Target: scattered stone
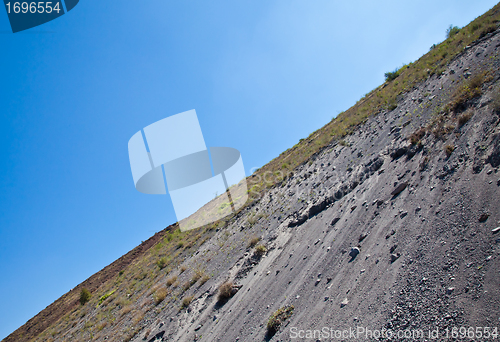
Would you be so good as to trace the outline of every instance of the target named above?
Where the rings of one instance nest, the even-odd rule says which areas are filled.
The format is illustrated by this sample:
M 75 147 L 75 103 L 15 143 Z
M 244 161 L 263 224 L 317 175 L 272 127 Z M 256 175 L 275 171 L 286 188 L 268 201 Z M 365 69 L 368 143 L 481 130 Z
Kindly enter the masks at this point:
M 360 234 L 360 235 L 358 239 L 359 242 L 363 241 L 366 237 L 367 237 L 368 233 L 364 233 Z
M 340 217 L 337 217 L 333 219 L 331 223 L 331 226 L 334 226 L 340 219 Z
M 321 280 L 319 277 L 317 280 L 316 278 L 315 285 L 316 286 L 317 286 Z
M 489 169 L 486 173 L 488 174 L 486 175 L 489 175 L 493 173 L 493 170 Z
M 392 254 L 390 255 L 391 261 L 391 263 L 395 262 L 400 256 L 400 254 L 398 253 L 396 254 Z
M 391 245 L 390 252 L 391 254 L 396 250 L 397 246 L 396 244 L 392 246 Z
M 355 210 L 357 207 L 355 204 L 354 206 L 353 206 L 349 209 L 351 209 L 351 212 Z
M 324 298 L 324 301 L 328 301 L 329 299 L 328 295 L 327 297 L 326 295 Z
M 331 277 L 327 277 L 327 283 L 329 283 L 333 280 L 332 279 Z
M 407 216 L 408 212 L 404 211 L 406 212 L 402 212 L 400 215 L 400 218 L 405 218 L 403 217 Z
M 316 245 L 322 240 L 319 239 L 315 241 L 314 245 Z
M 446 292 L 448 295 L 452 294 L 455 289 L 454 287 L 450 287 L 448 288 L 447 288 Z
M 363 269 L 359 271 L 361 272 L 359 273 L 363 274 L 365 271 L 365 269 Z
M 492 233 L 498 233 L 500 231 L 500 227 L 499 227 L 492 229 Z
M 479 217 L 479 222 L 484 222 L 488 219 L 489 215 L 490 214 L 484 213 Z
M 359 248 L 357 247 L 351 247 L 351 249 L 349 255 L 353 260 L 360 252 Z
M 391 193 L 392 196 L 396 196 L 400 194 L 408 185 L 408 182 L 404 182 L 400 184 L 396 186 L 396 187 Z
M 346 306 L 349 302 L 347 298 L 346 298 L 341 302 L 340 307 L 342 308 Z
M 201 324 L 197 326 L 194 330 L 197 331 L 201 329 L 202 325 Z

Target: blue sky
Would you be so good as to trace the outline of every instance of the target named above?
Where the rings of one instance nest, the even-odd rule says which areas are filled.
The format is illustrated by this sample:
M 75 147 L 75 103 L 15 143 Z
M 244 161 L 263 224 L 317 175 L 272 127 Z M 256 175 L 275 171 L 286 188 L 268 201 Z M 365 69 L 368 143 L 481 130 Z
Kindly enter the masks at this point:
M 144 127 L 165 117 L 195 108 L 208 146 L 229 146 L 241 151 L 247 175 L 252 167 L 260 167 L 355 103 L 359 98 L 383 82 L 385 72 L 417 59 L 433 44 L 442 41 L 449 24 L 463 26 L 495 5 L 496 1 L 487 0 L 400 1 L 340 1 L 326 0 L 304 1 L 289 0 L 187 1 L 119 1 L 83 0 L 71 12 L 51 22 L 21 33 L 11 34 L 6 11 L 0 10 L 0 259 L 0 339 L 5 337 L 60 296 L 152 235 L 176 220 L 169 196 L 144 195 L 135 190 L 128 160 L 127 143 L 131 136 Z

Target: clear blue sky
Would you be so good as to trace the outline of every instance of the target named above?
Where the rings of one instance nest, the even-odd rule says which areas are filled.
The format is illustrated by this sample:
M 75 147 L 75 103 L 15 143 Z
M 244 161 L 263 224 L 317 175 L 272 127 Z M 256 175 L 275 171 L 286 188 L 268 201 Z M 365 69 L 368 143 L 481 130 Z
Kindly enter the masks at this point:
M 494 0 L 386 1 L 281 0 L 195 1 L 120 1 L 82 0 L 71 12 L 51 22 L 22 33 L 12 34 L 5 11 L 0 9 L 0 262 L 0 339 L 6 336 L 63 294 L 152 235 L 176 220 L 169 196 L 144 195 L 135 190 L 128 160 L 127 142 L 134 133 L 159 119 L 195 108 L 208 146 L 227 146 L 239 149 L 248 175 L 252 167 L 260 167 L 355 103 L 360 97 L 383 82 L 385 72 L 415 60 L 444 38 L 446 29 L 451 24 L 463 26 L 496 4 Z

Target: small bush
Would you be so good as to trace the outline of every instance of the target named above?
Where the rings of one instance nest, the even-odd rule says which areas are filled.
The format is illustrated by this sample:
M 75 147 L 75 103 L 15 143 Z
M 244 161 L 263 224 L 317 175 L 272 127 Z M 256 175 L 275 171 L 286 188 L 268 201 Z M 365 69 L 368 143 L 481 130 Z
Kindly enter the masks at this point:
M 187 296 L 182 299 L 182 308 L 188 307 L 191 303 L 194 297 L 193 295 L 189 295 L 191 296 Z
M 282 324 L 293 314 L 294 307 L 295 306 L 291 305 L 290 306 L 286 306 L 279 309 L 271 315 L 271 316 L 268 321 L 267 326 L 267 333 L 269 336 L 273 336 L 279 329 Z
M 168 294 L 168 290 L 165 288 L 160 288 L 154 293 L 153 297 L 155 304 L 156 305 L 160 304 L 166 297 Z
M 260 241 L 260 237 L 257 237 L 255 236 L 251 238 L 248 244 L 248 247 L 253 247 Z
M 220 285 L 218 295 L 218 300 L 220 301 L 224 301 L 230 298 L 233 294 L 233 283 L 229 281 Z
M 450 38 L 457 34 L 460 30 L 460 28 L 456 26 L 450 25 L 448 29 L 446 31 L 446 38 Z
M 452 154 L 455 149 L 455 146 L 451 145 L 446 145 L 444 151 L 445 149 L 445 152 L 448 157 Z
M 263 245 L 259 245 L 255 247 L 255 254 L 258 256 L 262 256 L 267 252 L 267 248 Z
M 181 274 L 187 270 L 187 266 L 183 265 L 180 267 L 180 272 Z
M 389 82 L 395 79 L 399 76 L 399 70 L 397 67 L 395 70 L 391 72 L 387 72 L 384 74 L 385 78 L 385 80 Z
M 177 276 L 173 276 L 169 278 L 168 278 L 166 282 L 166 285 L 169 287 L 173 285 L 177 280 Z
M 86 288 L 82 288 L 81 292 L 80 293 L 79 301 L 81 305 L 85 305 L 90 299 L 91 298 L 91 294 Z
M 159 259 L 156 264 L 157 264 L 157 265 L 160 269 L 160 270 L 166 267 L 167 263 L 167 261 L 165 257 L 163 257 Z

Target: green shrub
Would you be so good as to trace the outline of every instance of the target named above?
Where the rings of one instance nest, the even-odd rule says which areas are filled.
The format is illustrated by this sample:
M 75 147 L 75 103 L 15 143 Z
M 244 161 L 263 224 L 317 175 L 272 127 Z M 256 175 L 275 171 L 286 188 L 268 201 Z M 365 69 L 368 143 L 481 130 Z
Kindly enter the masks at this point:
M 450 38 L 457 34 L 460 30 L 460 28 L 456 26 L 450 25 L 448 29 L 446 31 L 446 38 Z
M 81 292 L 80 293 L 79 301 L 81 305 L 85 305 L 90 299 L 91 298 L 91 294 L 86 288 L 82 288 Z
M 272 314 L 267 323 L 267 332 L 269 336 L 273 336 L 279 329 L 282 324 L 293 314 L 294 307 L 295 306 L 291 305 L 289 306 L 285 306 L 279 309 Z
M 385 78 L 385 80 L 390 82 L 391 81 L 395 79 L 399 76 L 399 70 L 397 67 L 395 70 L 391 72 L 387 72 L 384 74 Z
M 117 289 L 113 290 L 106 294 L 101 297 L 100 298 L 98 303 L 97 306 L 101 305 L 104 301 L 105 300 L 111 296 L 116 290 Z

